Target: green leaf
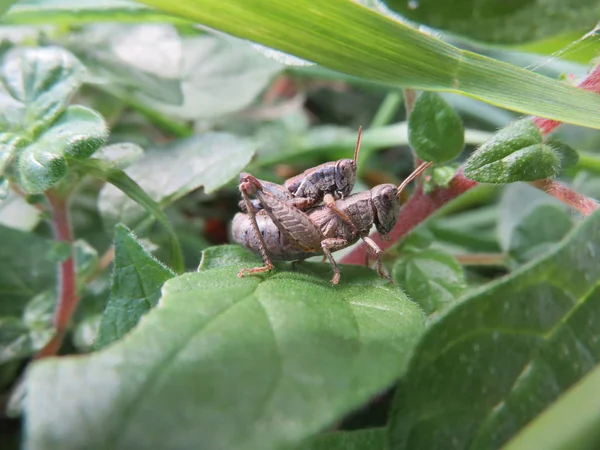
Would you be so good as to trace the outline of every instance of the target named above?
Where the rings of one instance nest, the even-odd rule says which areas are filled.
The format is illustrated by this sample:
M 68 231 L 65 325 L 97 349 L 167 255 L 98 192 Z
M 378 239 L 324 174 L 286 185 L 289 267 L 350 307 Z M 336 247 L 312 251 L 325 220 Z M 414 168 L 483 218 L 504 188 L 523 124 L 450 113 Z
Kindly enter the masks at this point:
M 54 25 L 81 23 L 92 23 L 100 21 L 121 22 L 149 22 L 158 21 L 181 22 L 181 21 L 135 2 L 126 0 L 20 0 L 1 19 L 1 23 L 14 25 L 35 24 L 43 25 L 56 24 Z
M 458 0 L 451 2 L 436 0 L 408 2 L 401 0 L 385 0 L 388 6 L 410 20 L 435 28 L 470 37 L 477 40 L 498 43 L 518 43 L 550 37 L 562 32 L 574 30 L 588 30 L 594 28 L 600 15 L 600 7 L 595 0 L 580 0 L 576 2 L 566 3 L 561 0 L 552 0 L 520 2 L 503 2 L 495 0 Z
M 562 168 L 569 167 L 573 166 L 577 164 L 579 160 L 579 153 L 569 145 L 561 141 L 553 135 L 551 135 L 545 141 L 548 146 L 557 154 L 560 160 L 560 164 Z
M 429 328 L 414 352 L 408 372 L 400 385 L 394 404 L 390 432 L 392 449 L 418 448 L 423 450 L 445 448 L 450 441 L 455 449 L 499 448 L 578 380 L 591 370 L 600 359 L 600 348 L 597 343 L 597 325 L 600 315 L 600 291 L 595 287 L 600 279 L 600 213 L 594 213 L 549 253 L 518 270 L 511 275 L 482 287 L 465 298 Z
M 54 185 L 66 175 L 68 167 L 68 159 L 82 160 L 92 155 L 108 139 L 108 130 L 103 118 L 93 110 L 80 106 L 71 106 L 59 117 L 57 121 L 32 144 L 23 149 L 18 159 L 18 167 L 21 186 L 30 194 L 42 193 Z
M 133 143 L 118 143 L 102 147 L 93 155 L 93 159 L 101 161 L 105 167 L 112 169 L 124 169 L 141 158 L 145 151 L 138 145 Z
M 108 24 L 97 24 L 86 27 L 79 33 L 70 33 L 67 37 L 65 46 L 76 55 L 88 70 L 90 81 L 99 87 L 117 95 L 121 99 L 134 98 L 138 100 L 153 99 L 171 105 L 180 105 L 183 101 L 181 86 L 183 56 L 181 38 L 173 25 L 159 24 L 126 25 L 110 23 Z
M 35 235 L 11 228 L 0 226 L 0 316 L 20 316 L 27 302 L 41 291 L 55 284 L 55 265 L 43 257 L 50 251 L 50 244 L 45 240 Z
M 0 16 L 4 14 L 10 7 L 16 3 L 17 3 L 17 0 L 1 0 L 0 3 Z
M 376 428 L 372 429 L 368 429 L 352 431 L 343 431 L 333 432 L 317 436 L 298 448 L 298 450 L 384 450 L 388 448 L 386 430 L 383 428 Z
M 423 175 L 423 190 L 425 194 L 429 194 L 438 187 L 447 188 L 455 175 L 458 167 L 454 164 L 449 166 L 436 166 L 428 168 Z
M 253 156 L 256 146 L 252 141 L 224 133 L 208 133 L 191 138 L 180 140 L 173 143 L 147 150 L 143 157 L 129 167 L 125 172 L 153 199 L 164 207 L 201 186 L 209 193 L 214 191 L 228 182 L 241 172 Z M 110 227 L 119 221 L 134 227 L 147 217 L 146 212 L 122 192 L 111 186 L 106 186 L 101 192 L 98 202 L 106 226 Z
M 541 143 L 542 136 L 537 126 L 529 119 L 523 119 L 512 124 L 496 133 L 493 138 L 484 144 L 470 156 L 465 165 L 464 173 L 467 178 L 484 183 L 509 183 L 519 181 L 532 181 L 552 177 L 556 174 L 560 165 L 560 160 L 556 153 L 549 147 Z
M 0 318 L 0 364 L 4 364 L 11 361 L 18 360 L 30 355 L 32 352 L 27 327 L 18 318 L 12 317 Z
M 144 0 L 143 3 L 156 7 L 162 11 L 276 49 L 341 72 L 387 85 L 461 93 L 511 110 L 600 129 L 600 96 L 511 65 L 455 48 L 402 22 L 382 15 L 354 2 L 343 0 L 331 0 L 317 3 L 311 0 L 293 0 L 267 3 L 259 0 L 231 0 L 225 3 L 219 0 Z
M 600 369 L 598 365 L 593 371 L 578 382 L 545 411 L 526 427 L 502 449 L 509 450 L 526 450 L 537 448 L 548 450 L 566 450 L 570 449 L 587 450 L 597 449 L 600 442 L 600 404 L 598 400 L 598 393 L 600 389 Z
M 186 39 L 182 43 L 183 56 L 182 79 L 183 103 L 180 107 L 150 101 L 148 104 L 163 113 L 176 118 L 193 120 L 218 117 L 238 111 L 250 105 L 278 73 L 283 69 L 282 65 L 260 54 L 247 42 L 221 36 L 205 35 Z
M 432 161 L 438 163 L 445 163 L 455 158 L 462 152 L 464 145 L 464 130 L 462 122 L 456 111 L 438 94 L 431 92 L 423 92 L 417 99 L 408 119 L 409 143 L 419 158 L 426 161 Z
M 400 289 L 383 281 L 369 268 L 342 266 L 342 283 L 334 287 L 329 283 L 330 269 L 324 264 L 306 263 L 302 266 L 319 275 L 282 270 L 271 275 L 237 278 L 237 265 L 182 275 L 165 282 L 159 303 L 126 338 L 92 355 L 38 361 L 31 366 L 27 376 L 26 439 L 28 448 L 44 449 L 99 448 L 123 449 L 142 446 L 192 448 L 236 448 L 268 450 L 298 444 L 352 410 L 389 385 L 403 372 L 408 356 L 424 325 L 424 318 L 418 307 L 407 299 Z
M 176 275 L 156 259 L 139 244 L 132 232 L 122 225 L 117 225 L 114 238 L 115 256 L 112 282 L 109 301 L 101 319 L 98 337 L 95 346 L 98 350 L 121 338 L 136 326 L 142 316 L 155 306 L 160 296 L 160 289 L 166 280 Z
M 418 303 L 428 315 L 441 311 L 454 304 L 467 286 L 462 268 L 453 256 L 445 252 L 433 249 L 421 250 L 423 251 L 410 252 L 396 261 L 392 271 L 392 278 L 408 295 L 412 299 Z
M 552 197 L 526 184 L 514 184 L 507 187 L 500 202 L 499 227 L 500 242 L 503 252 L 509 255 L 515 263 L 521 264 L 537 257 L 549 250 L 570 231 L 573 226 L 573 221 L 562 204 Z
M 43 47 L 41 48 L 13 48 L 4 53 L 1 64 L 0 83 L 0 142 L 5 144 L 10 136 L 23 140 L 31 141 L 54 121 L 66 108 L 72 96 L 82 83 L 84 68 L 68 51 L 57 47 Z M 6 150 L 3 144 L 0 148 L 0 159 Z
M 256 255 L 255 255 L 247 249 L 237 245 L 222 245 L 210 247 L 202 251 L 202 254 L 198 268 L 198 271 L 226 267 L 231 267 L 235 265 L 241 268 L 250 266 L 256 262 Z

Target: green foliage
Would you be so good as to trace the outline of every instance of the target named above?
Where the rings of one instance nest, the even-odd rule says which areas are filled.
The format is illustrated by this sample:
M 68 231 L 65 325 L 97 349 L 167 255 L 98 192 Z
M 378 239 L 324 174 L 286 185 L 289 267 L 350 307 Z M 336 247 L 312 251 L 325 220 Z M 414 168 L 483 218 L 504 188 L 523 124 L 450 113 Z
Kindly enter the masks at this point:
M 144 442 L 159 447 L 172 445 L 176 436 L 180 447 L 187 448 L 201 442 L 204 448 L 277 448 L 284 444 L 298 443 L 392 383 L 405 368 L 409 352 L 424 326 L 423 313 L 396 287 L 390 287 L 368 268 L 344 267 L 341 285 L 334 287 L 329 284 L 329 273 L 312 264 L 306 266 L 317 275 L 282 270 L 270 276 L 241 278 L 235 277 L 240 263 L 180 276 L 165 282 L 159 303 L 126 338 L 95 354 L 83 357 L 41 361 L 34 364 L 28 374 L 27 417 L 27 442 L 29 448 L 131 448 Z M 177 412 L 174 420 L 165 420 L 165 415 L 156 416 L 156 410 Z M 40 406 L 49 401 L 56 406 L 51 410 Z M 58 400 L 68 394 L 69 403 Z
M 600 129 L 599 96 L 574 87 L 570 77 L 588 76 L 583 85 L 596 90 L 598 76 L 588 66 L 598 47 L 590 34 L 561 53 L 579 66 L 548 56 L 581 34 L 545 34 L 554 20 L 562 21 L 556 30 L 570 29 L 572 19 L 590 12 L 588 3 L 569 7 L 569 17 L 551 18 L 539 1 L 506 11 L 509 22 L 499 22 L 499 3 L 437 5 L 440 15 L 423 2 L 410 2 L 408 16 L 423 14 L 423 23 L 440 19 L 440 29 L 469 28 L 463 35 L 446 35 L 403 21 L 376 1 L 145 0 L 156 9 L 128 0 L 22 0 L 0 17 L 0 316 L 0 396 L 9 406 L 0 419 L 4 446 L 32 449 L 107 448 L 358 449 L 499 448 L 597 448 L 594 374 L 600 358 L 597 342 L 600 268 L 600 213 L 585 219 L 599 195 L 600 139 L 596 130 L 562 126 L 550 136 L 531 117 L 518 119 L 493 105 Z M 382 183 L 400 184 L 422 158 L 437 162 L 400 195 L 400 217 L 387 242 L 376 238 L 393 285 L 362 264 L 358 248 L 333 253 L 342 273 L 340 285 L 332 286 L 327 262 L 276 262 L 272 271 L 238 277 L 239 270 L 260 266 L 258 257 L 232 242 L 231 218 L 240 211 L 237 178 L 241 170 L 277 184 L 318 164 L 352 156 L 359 124 L 364 130 L 354 192 L 369 198 L 364 191 Z M 468 39 L 479 32 L 502 43 L 509 27 L 514 40 L 548 37 L 518 46 L 540 53 L 536 56 Z M 353 209 L 351 195 L 340 203 L 353 221 L 370 209 L 383 221 L 384 206 L 374 197 Z M 323 234 L 351 225 L 320 204 Z M 402 111 L 402 88 L 427 91 Z M 271 245 L 282 244 L 280 232 L 265 234 Z M 538 68 L 541 76 L 506 63 Z M 483 16 L 464 15 L 465 5 Z M 539 183 L 512 183 L 561 176 Z
M 116 250 L 110 297 L 101 321 L 96 344 L 96 348 L 101 348 L 122 337 L 137 324 L 141 317 L 157 304 L 160 293 L 160 289 L 166 280 L 172 278 L 175 274 L 156 259 L 137 242 L 135 236 L 123 225 L 116 226 L 114 243 Z
M 423 92 L 416 100 L 408 120 L 410 145 L 421 160 L 445 163 L 455 158 L 462 152 L 464 145 L 464 129 L 459 115 L 437 94 L 430 92 Z
M 537 126 L 529 119 L 523 119 L 512 124 L 496 133 L 493 138 L 480 147 L 466 162 L 464 172 L 467 177 L 473 180 L 484 183 L 509 183 L 519 181 L 533 181 L 552 177 L 556 175 L 560 166 L 560 158 L 553 148 L 542 143 L 542 136 Z
M 396 396 L 390 431 L 392 448 L 440 448 L 452 441 L 455 448 L 498 448 L 567 389 L 594 367 L 600 358 L 595 337 L 596 317 L 600 309 L 600 297 L 595 287 L 600 275 L 600 244 L 596 239 L 600 232 L 600 214 L 596 213 L 580 226 L 556 248 L 541 259 L 492 284 L 472 293 L 442 318 L 430 327 L 416 349 L 407 374 Z
M 461 266 L 452 256 L 442 251 L 431 249 L 420 249 L 416 250 L 403 252 L 403 256 L 397 260 L 394 266 L 392 275 L 394 282 L 401 286 L 410 298 L 419 304 L 428 315 L 441 311 L 448 307 L 453 305 L 466 286 L 464 275 Z
M 443 0 L 407 2 L 402 0 L 385 0 L 388 6 L 410 20 L 426 24 L 434 28 L 445 30 L 481 41 L 500 43 L 519 43 L 554 36 L 562 32 L 575 30 L 579 32 L 595 28 L 600 10 L 598 3 L 592 0 L 579 0 L 568 4 L 560 0 L 541 1 L 537 0 L 528 2 L 487 0 L 486 1 L 462 0 L 450 2 Z
M 380 428 L 378 429 L 370 429 L 347 432 L 339 432 L 324 434 L 314 439 L 299 447 L 298 450 L 385 450 L 387 447 L 386 429 Z

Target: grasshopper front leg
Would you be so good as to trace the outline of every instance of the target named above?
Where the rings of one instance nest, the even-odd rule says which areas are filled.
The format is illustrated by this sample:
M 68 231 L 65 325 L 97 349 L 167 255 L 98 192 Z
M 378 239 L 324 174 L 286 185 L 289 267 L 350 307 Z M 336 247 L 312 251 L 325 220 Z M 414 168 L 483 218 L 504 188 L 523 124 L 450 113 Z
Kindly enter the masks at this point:
M 371 239 L 367 236 L 361 238 L 373 252 L 375 254 L 376 258 L 375 268 L 379 276 L 388 280 L 392 284 L 393 282 L 389 275 L 383 271 L 382 262 L 382 256 L 383 252 L 379 246 Z

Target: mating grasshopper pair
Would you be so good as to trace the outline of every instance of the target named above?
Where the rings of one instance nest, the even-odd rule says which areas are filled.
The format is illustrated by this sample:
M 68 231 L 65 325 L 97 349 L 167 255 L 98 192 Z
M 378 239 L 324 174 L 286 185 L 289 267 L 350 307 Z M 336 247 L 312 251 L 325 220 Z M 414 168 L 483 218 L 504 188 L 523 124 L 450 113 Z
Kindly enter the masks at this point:
M 391 280 L 383 270 L 381 256 L 383 252 L 368 235 L 373 224 L 381 235 L 386 236 L 396 223 L 400 208 L 398 195 L 406 185 L 431 164 L 424 163 L 408 177 L 399 188 L 392 184 L 378 185 L 368 191 L 350 195 L 356 179 L 357 158 L 360 147 L 361 133 L 360 128 L 353 160 L 345 159 L 320 165 L 286 181 L 283 186 L 260 180 L 247 173 L 241 174 L 239 187 L 243 200 L 240 204 L 243 211 L 233 218 L 232 233 L 235 241 L 262 256 L 264 266 L 241 270 L 237 276 L 260 273 L 274 268 L 271 259 L 288 260 L 299 260 L 318 255 L 325 255 L 332 267 L 334 273 L 331 283 L 338 284 L 341 272 L 331 253 L 347 247 L 362 239 L 376 256 L 376 270 L 381 277 Z

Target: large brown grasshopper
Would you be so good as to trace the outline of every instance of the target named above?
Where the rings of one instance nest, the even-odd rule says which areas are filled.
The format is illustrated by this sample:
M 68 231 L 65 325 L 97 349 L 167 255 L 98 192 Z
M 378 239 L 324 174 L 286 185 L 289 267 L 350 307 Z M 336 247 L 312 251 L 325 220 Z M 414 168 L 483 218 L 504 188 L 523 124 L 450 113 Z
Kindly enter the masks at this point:
M 303 259 L 317 255 L 325 255 L 332 267 L 334 273 L 331 283 L 338 284 L 340 277 L 339 268 L 331 253 L 345 248 L 362 239 L 376 256 L 376 269 L 379 275 L 389 280 L 382 268 L 382 250 L 367 235 L 374 224 L 379 233 L 385 236 L 396 224 L 400 207 L 398 195 L 406 185 L 432 164 L 424 163 L 418 168 L 397 188 L 392 184 L 379 185 L 368 191 L 355 194 L 339 200 L 327 199 L 326 204 L 303 211 L 265 190 L 261 182 L 253 176 L 246 174 L 241 181 L 240 190 L 249 210 L 249 214 L 239 213 L 234 217 L 232 228 L 234 241 L 262 255 L 264 266 L 241 270 L 237 275 L 254 274 L 270 270 L 274 267 L 270 259 L 291 260 Z M 248 196 L 255 196 L 264 209 L 254 215 L 253 207 Z

